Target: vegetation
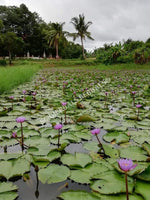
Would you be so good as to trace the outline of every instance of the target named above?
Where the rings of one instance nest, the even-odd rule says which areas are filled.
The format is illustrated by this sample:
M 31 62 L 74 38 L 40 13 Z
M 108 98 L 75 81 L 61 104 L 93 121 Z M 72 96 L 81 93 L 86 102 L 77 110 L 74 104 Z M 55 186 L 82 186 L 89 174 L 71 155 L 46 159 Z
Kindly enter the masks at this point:
M 7 92 L 11 90 L 17 86 L 26 82 L 30 80 L 32 80 L 31 79 L 35 73 L 41 69 L 41 65 L 39 64 L 31 64 L 32 63 L 28 64 L 20 65 L 13 67 L 4 67 L 6 68 L 1 67 L 0 70 L 0 94 Z
M 123 44 L 121 44 L 121 43 L 113 45 L 114 44 L 107 45 L 109 44 L 105 44 L 104 47 L 96 49 L 94 53 L 95 53 L 97 58 L 99 61 L 100 62 L 109 65 L 107 64 L 125 63 L 131 63 L 135 62 L 137 64 L 144 64 L 150 61 L 150 40 L 148 39 L 145 43 L 141 41 L 134 41 L 130 39 L 129 38 L 126 42 L 125 40 Z
M 89 39 L 93 40 L 92 36 L 91 38 L 91 33 L 89 32 L 88 31 L 89 26 L 93 23 L 90 21 L 86 23 L 85 21 L 85 17 L 82 13 L 82 15 L 79 15 L 79 17 L 75 17 L 71 19 L 71 22 L 74 26 L 77 32 L 78 33 L 73 33 L 72 35 L 75 41 L 79 36 L 81 40 L 82 50 L 82 55 L 85 60 L 85 55 L 84 50 L 83 39 L 84 41 L 86 37 Z
M 49 26 L 50 26 L 49 30 L 46 31 L 46 38 L 50 47 L 51 47 L 53 44 L 56 50 L 56 58 L 59 58 L 58 49 L 60 41 L 66 42 L 64 41 L 66 41 L 66 37 L 65 37 L 68 32 L 64 31 L 63 32 L 63 27 L 65 23 L 50 23 Z

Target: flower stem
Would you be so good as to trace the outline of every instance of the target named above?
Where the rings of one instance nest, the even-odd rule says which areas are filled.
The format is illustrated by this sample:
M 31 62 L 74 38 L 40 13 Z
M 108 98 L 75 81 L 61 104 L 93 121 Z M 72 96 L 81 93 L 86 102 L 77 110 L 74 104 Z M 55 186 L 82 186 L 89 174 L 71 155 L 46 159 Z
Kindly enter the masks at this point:
M 58 130 L 58 149 L 60 145 L 60 130 Z
M 22 122 L 21 124 L 21 141 L 22 153 L 24 149 L 24 142 L 23 129 Z
M 126 188 L 126 200 L 129 200 L 128 187 L 127 174 L 127 172 L 125 172 L 125 176 Z
M 138 109 L 137 116 L 137 120 L 139 120 L 139 107 Z
M 65 124 L 67 124 L 66 112 L 66 108 L 64 111 L 65 117 Z
M 95 134 L 100 146 L 101 146 L 101 143 L 99 139 L 97 134 Z

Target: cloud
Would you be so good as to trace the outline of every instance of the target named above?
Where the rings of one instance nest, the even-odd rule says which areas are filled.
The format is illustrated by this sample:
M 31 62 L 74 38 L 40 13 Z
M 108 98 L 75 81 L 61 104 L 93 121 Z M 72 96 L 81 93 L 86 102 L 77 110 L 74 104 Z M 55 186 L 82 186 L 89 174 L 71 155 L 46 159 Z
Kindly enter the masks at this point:
M 75 0 L 77 1 L 69 0 L 37 0 L 4 0 L 0 0 L 3 4 L 7 5 L 14 5 L 18 6 L 23 2 L 32 12 L 36 12 L 47 22 L 66 22 L 64 29 L 71 32 L 75 31 L 73 26 L 70 22 L 71 18 L 79 15 L 80 14 L 84 13 L 86 21 L 91 21 L 94 23 L 90 26 L 89 30 L 94 38 L 94 41 L 86 40 L 85 45 L 86 49 L 91 49 L 97 47 L 106 43 L 117 42 L 120 40 L 131 38 L 135 40 L 141 40 L 145 41 L 149 37 L 150 31 L 149 21 L 150 15 L 149 9 L 150 7 L 150 1 L 148 0 L 140 1 L 142 0 L 133 0 L 135 1 L 127 0 Z

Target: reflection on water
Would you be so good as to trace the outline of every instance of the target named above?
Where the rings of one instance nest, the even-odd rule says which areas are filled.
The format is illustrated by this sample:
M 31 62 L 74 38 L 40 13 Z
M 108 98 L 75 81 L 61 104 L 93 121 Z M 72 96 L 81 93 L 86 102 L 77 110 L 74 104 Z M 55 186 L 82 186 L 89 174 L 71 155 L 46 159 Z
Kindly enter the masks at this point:
M 62 182 L 51 184 L 42 184 L 39 180 L 39 184 L 37 181 L 37 177 L 35 172 L 34 167 L 31 167 L 30 178 L 28 181 L 24 182 L 22 178 L 14 183 L 19 187 L 18 194 L 19 192 L 19 196 L 17 200 L 54 200 L 58 200 L 57 196 L 59 196 L 61 192 L 69 190 L 83 190 L 90 191 L 90 189 L 89 185 L 81 184 L 76 183 L 71 181 L 72 180 L 67 180 Z

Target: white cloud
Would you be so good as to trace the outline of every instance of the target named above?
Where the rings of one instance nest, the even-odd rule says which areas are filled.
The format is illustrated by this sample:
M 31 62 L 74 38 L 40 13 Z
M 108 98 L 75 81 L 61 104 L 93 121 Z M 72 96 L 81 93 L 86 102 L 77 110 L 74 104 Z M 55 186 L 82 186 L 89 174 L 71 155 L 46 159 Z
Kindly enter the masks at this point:
M 113 0 L 75 0 L 77 1 L 69 0 L 31 0 L 0 0 L 1 5 L 14 5 L 18 6 L 23 2 L 32 12 L 36 12 L 47 22 L 66 22 L 64 28 L 71 32 L 75 32 L 74 28 L 70 22 L 71 18 L 80 14 L 84 13 L 86 21 L 92 21 L 93 23 L 89 29 L 91 33 L 95 40 L 94 41 L 86 40 L 85 45 L 86 48 L 89 49 L 97 47 L 107 42 L 116 42 L 120 40 L 131 38 L 137 40 L 145 40 L 149 37 L 150 31 L 149 20 L 150 14 L 149 10 L 150 6 L 150 1 L 148 0 Z

